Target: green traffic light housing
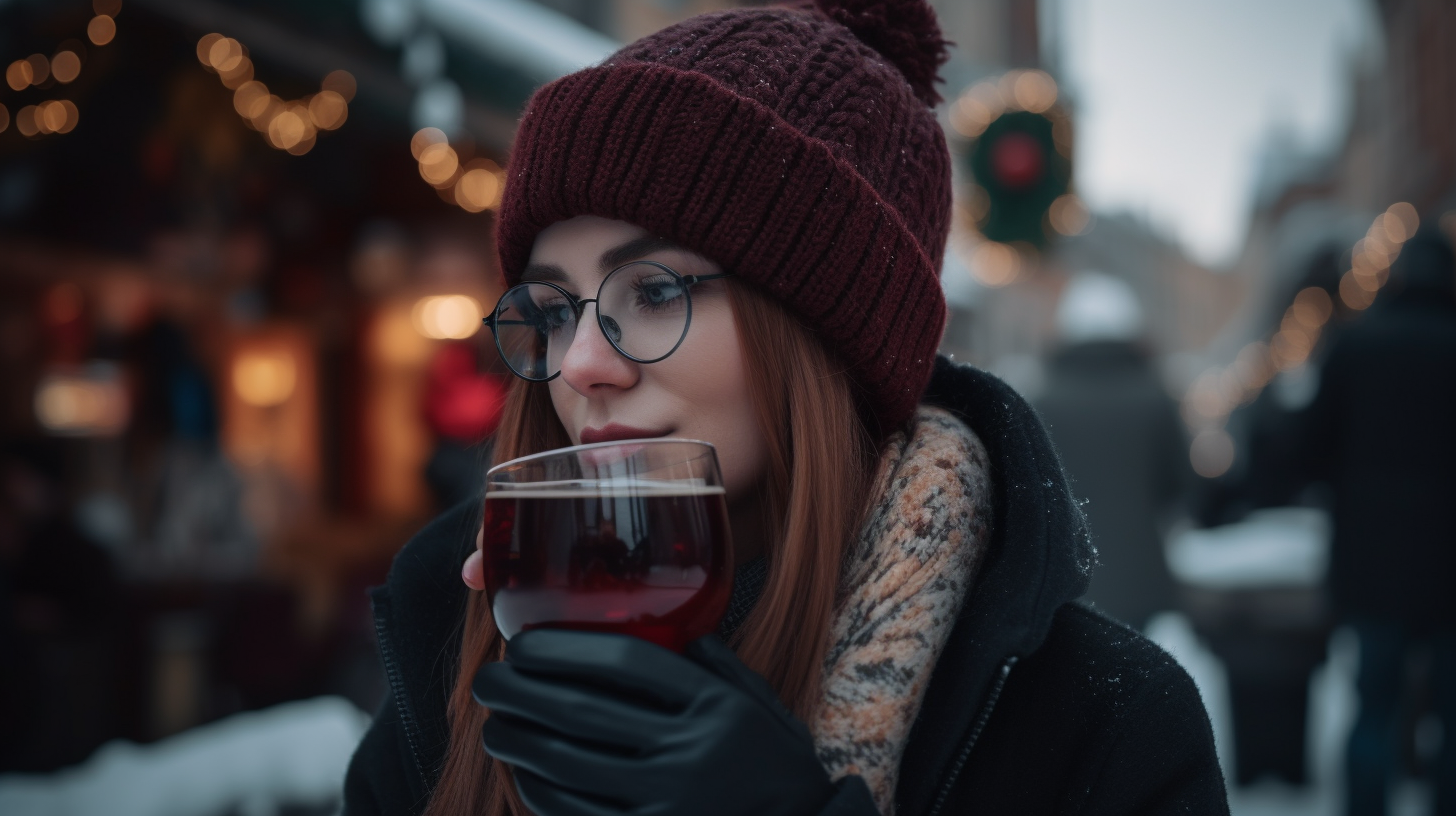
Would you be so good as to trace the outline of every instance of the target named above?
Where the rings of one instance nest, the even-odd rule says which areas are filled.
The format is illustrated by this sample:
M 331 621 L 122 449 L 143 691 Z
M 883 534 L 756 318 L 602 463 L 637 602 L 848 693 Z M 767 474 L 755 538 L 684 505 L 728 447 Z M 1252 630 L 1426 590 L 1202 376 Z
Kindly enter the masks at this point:
M 988 204 L 978 226 L 985 238 L 1004 243 L 1023 242 L 1042 248 L 1047 242 L 1047 216 L 1053 202 L 1068 191 L 1071 179 L 1071 162 L 1057 148 L 1053 120 L 1046 115 L 1027 111 L 1014 111 L 1002 114 L 989 123 L 967 153 L 969 168 L 977 184 L 986 192 Z

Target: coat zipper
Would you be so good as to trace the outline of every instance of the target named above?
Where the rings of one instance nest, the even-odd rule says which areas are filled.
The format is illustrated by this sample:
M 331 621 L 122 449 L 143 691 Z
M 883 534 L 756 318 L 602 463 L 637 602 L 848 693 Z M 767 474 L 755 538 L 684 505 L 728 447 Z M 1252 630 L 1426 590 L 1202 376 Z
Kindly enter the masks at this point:
M 952 788 L 969 757 L 998 701 L 1009 673 L 1018 660 L 1017 656 L 1009 656 L 1002 664 L 998 675 L 964 745 L 961 749 L 947 774 L 936 799 L 927 816 L 937 816 L 948 798 Z
M 422 784 L 425 778 L 419 745 L 418 727 L 408 703 L 407 692 L 399 665 L 388 639 L 385 615 L 381 615 L 376 601 L 374 621 L 381 657 L 411 753 L 411 757 Z

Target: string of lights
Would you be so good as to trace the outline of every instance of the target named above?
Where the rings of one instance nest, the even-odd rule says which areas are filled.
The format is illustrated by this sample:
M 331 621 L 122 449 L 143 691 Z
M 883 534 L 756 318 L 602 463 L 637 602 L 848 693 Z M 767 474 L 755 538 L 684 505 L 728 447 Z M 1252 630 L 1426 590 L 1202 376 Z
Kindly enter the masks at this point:
M 357 84 L 352 74 L 343 70 L 332 71 L 322 79 L 319 91 L 299 99 L 286 100 L 271 92 L 267 85 L 254 78 L 254 66 L 245 47 L 238 40 L 215 33 L 209 33 L 198 40 L 196 52 L 199 61 L 205 69 L 218 75 L 223 86 L 233 91 L 233 107 L 249 126 L 260 133 L 270 146 L 297 156 L 305 155 L 314 147 L 320 132 L 338 130 L 348 118 L 348 106 L 357 91 Z
M 472 213 L 498 208 L 504 189 L 504 170 L 488 158 L 476 158 L 462 161 L 459 152 L 449 144 L 446 134 L 438 128 L 426 127 L 415 133 L 411 140 L 411 152 L 418 163 L 421 177 L 437 191 L 442 199 Z
M 1292 371 L 1307 363 L 1336 309 L 1330 294 L 1320 287 L 1308 287 L 1298 292 L 1283 314 L 1278 330 L 1267 340 L 1256 340 L 1244 346 L 1229 365 L 1211 367 L 1194 380 L 1183 401 L 1184 423 L 1196 431 L 1189 455 L 1198 474 L 1211 478 L 1222 475 L 1233 465 L 1234 443 L 1225 426 L 1234 409 L 1253 402 L 1278 373 Z M 1372 306 L 1381 288 L 1389 281 L 1390 269 L 1404 245 L 1416 232 L 1420 221 L 1414 205 L 1399 201 L 1375 218 L 1364 236 L 1351 247 L 1351 268 L 1341 276 L 1337 294 L 1346 307 L 1359 312 Z
M 5 83 L 12 91 L 23 92 L 31 88 L 48 89 L 57 84 L 67 85 L 79 78 L 84 62 L 84 46 L 77 40 L 68 40 L 60 45 L 50 58 L 38 53 L 11 62 L 5 69 Z M 25 105 L 15 112 L 14 121 L 17 132 L 29 139 L 71 132 L 79 122 L 79 108 L 69 99 L 50 99 L 35 104 Z M 122 0 L 93 0 L 93 16 L 87 26 L 87 37 L 94 46 L 101 47 L 113 42 L 117 32 L 115 20 L 122 8 Z M 9 128 L 11 117 L 8 107 L 0 102 L 0 134 Z

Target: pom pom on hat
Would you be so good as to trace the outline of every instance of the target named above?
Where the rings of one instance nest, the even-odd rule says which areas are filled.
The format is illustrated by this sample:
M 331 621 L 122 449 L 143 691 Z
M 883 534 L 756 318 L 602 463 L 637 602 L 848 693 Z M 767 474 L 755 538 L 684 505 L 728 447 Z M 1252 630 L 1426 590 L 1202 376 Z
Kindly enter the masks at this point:
M 925 0 L 814 0 L 820 11 L 853 32 L 857 39 L 869 46 L 895 65 L 911 86 L 917 97 L 931 107 L 943 100 L 934 87 L 939 82 L 938 69 L 948 58 L 946 51 L 949 44 L 943 37 L 933 10 Z

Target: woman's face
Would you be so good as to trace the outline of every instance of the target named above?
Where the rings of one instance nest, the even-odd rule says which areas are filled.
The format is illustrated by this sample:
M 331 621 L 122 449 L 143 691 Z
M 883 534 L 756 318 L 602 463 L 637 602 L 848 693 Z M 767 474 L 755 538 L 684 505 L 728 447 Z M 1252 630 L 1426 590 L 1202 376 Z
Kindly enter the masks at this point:
M 623 356 L 606 339 L 597 323 L 595 302 L 587 305 L 573 340 L 561 363 L 561 375 L 548 384 L 554 408 L 571 440 L 577 444 L 631 438 L 673 437 L 704 440 L 715 445 L 730 503 L 744 496 L 762 478 L 768 453 L 749 394 L 744 358 L 724 281 L 700 282 L 691 288 L 692 318 L 688 333 L 676 351 L 662 361 L 642 365 Z M 654 260 L 684 275 L 715 275 L 722 271 L 713 261 L 660 239 L 629 223 L 592 216 L 581 216 L 552 225 L 538 235 L 523 280 L 548 280 L 580 299 L 596 298 L 600 282 L 615 268 L 632 260 Z

